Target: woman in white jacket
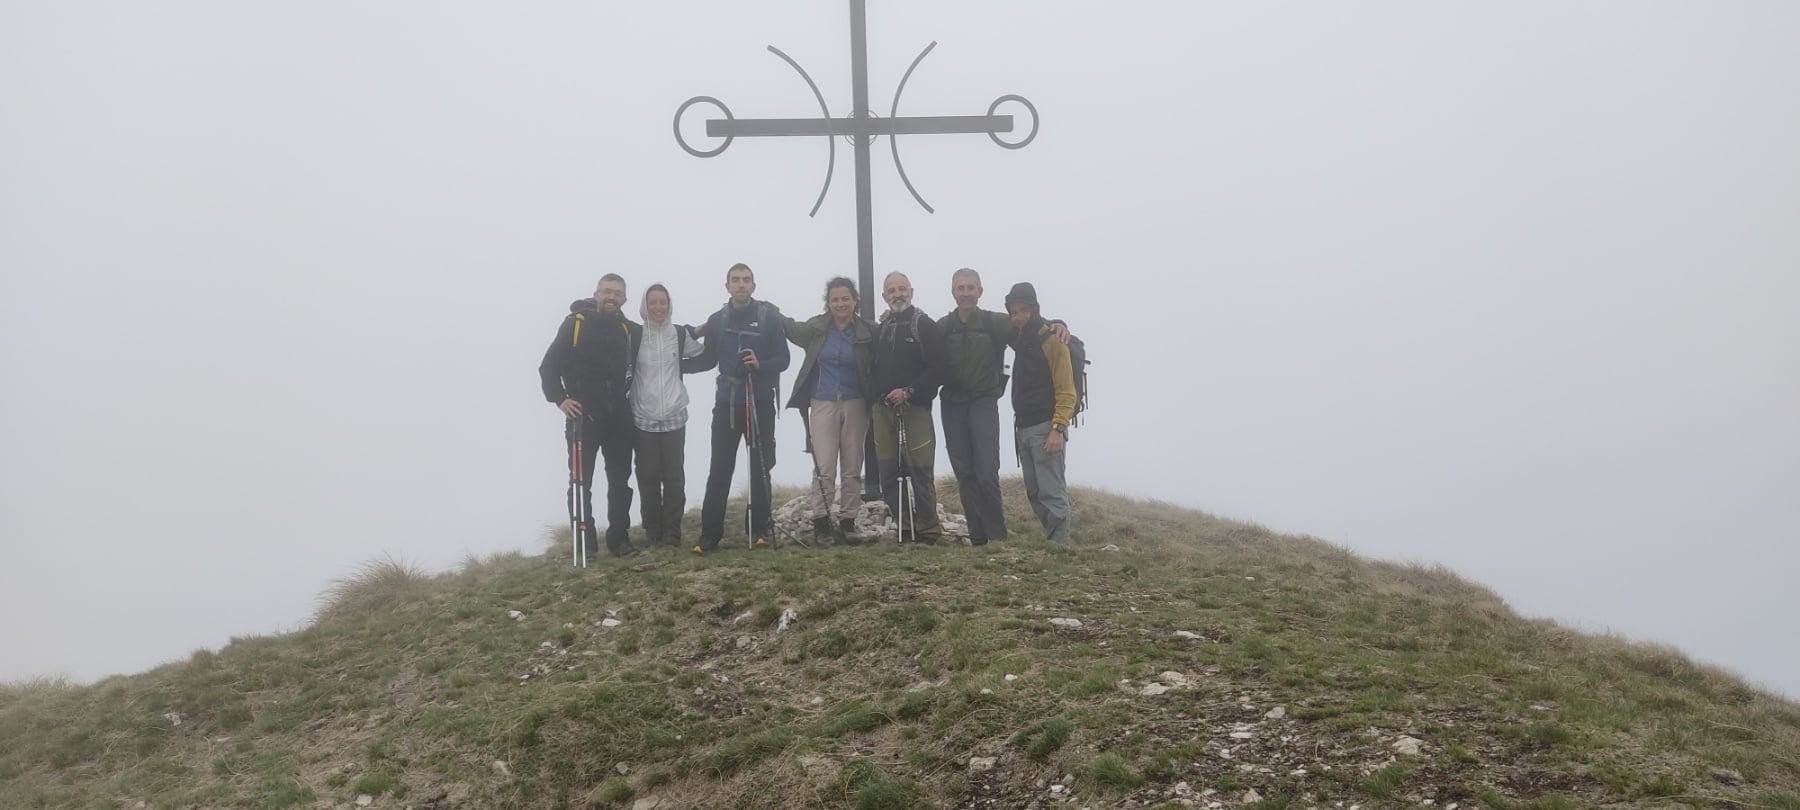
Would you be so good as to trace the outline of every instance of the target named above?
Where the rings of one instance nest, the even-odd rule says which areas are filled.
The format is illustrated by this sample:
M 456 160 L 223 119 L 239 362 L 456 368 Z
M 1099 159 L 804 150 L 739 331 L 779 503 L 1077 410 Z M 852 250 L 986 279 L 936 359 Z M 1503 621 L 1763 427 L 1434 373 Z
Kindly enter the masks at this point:
M 688 398 L 682 374 L 703 370 L 703 363 L 694 362 L 703 351 L 690 326 L 680 326 L 671 322 L 672 303 L 666 286 L 658 283 L 647 288 L 640 305 L 644 328 L 629 396 L 638 433 L 635 449 L 637 486 L 641 494 L 641 516 L 648 544 L 681 545 L 681 523 L 685 508 L 684 456 Z

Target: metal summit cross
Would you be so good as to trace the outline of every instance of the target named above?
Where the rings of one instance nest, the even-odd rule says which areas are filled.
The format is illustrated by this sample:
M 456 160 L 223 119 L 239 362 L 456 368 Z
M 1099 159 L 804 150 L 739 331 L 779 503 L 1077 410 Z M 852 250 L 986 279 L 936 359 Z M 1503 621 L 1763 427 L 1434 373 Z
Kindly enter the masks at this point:
M 869 108 L 865 0 L 849 0 L 851 36 L 852 112 L 844 118 L 832 118 L 823 97 L 810 76 L 788 55 L 771 45 L 767 49 L 796 70 L 811 89 L 821 109 L 821 117 L 798 119 L 736 119 L 724 103 L 711 96 L 696 96 L 681 104 L 675 115 L 675 136 L 682 149 L 697 157 L 708 158 L 721 154 L 736 137 L 825 137 L 829 146 L 826 178 L 809 216 L 815 216 L 827 193 L 835 166 L 835 136 L 848 136 L 854 147 L 859 269 L 864 316 L 875 316 L 874 271 L 870 177 L 870 146 L 876 136 L 888 135 L 897 171 L 910 194 L 928 212 L 935 212 L 913 187 L 901 163 L 897 145 L 898 135 L 985 133 L 1002 148 L 1017 149 L 1027 145 L 1036 137 L 1039 122 L 1035 106 L 1019 95 L 998 96 L 984 115 L 952 116 L 898 116 L 899 99 L 912 72 L 937 44 L 934 40 L 923 49 L 902 76 L 887 118 L 876 117 Z M 681 134 L 681 117 L 693 104 L 706 103 L 717 107 L 723 118 L 708 119 L 706 135 L 725 140 L 710 150 L 699 150 L 688 144 Z M 1013 116 L 994 114 L 1007 101 L 1019 102 L 1031 114 L 1031 130 L 1021 141 L 1003 141 L 997 134 L 1013 132 Z

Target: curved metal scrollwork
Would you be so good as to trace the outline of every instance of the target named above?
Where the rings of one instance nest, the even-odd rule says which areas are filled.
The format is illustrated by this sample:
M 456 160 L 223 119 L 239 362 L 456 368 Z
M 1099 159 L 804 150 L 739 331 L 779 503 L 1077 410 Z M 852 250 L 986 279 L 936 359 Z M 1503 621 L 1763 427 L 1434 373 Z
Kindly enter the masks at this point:
M 999 146 L 1010 150 L 1023 148 L 1035 139 L 1040 123 L 1037 108 L 1022 96 L 1011 94 L 999 96 L 982 116 L 934 116 L 900 117 L 898 111 L 900 100 L 913 72 L 938 43 L 932 41 L 915 57 L 897 86 L 888 118 L 879 118 L 871 111 L 854 112 L 842 119 L 833 119 L 816 83 L 797 61 L 772 45 L 766 48 L 798 72 L 813 94 L 821 110 L 820 119 L 737 119 L 721 101 L 709 96 L 695 96 L 677 108 L 674 126 L 676 138 L 682 149 L 695 157 L 708 158 L 721 154 L 736 137 L 825 136 L 828 142 L 828 165 L 822 188 L 808 216 L 816 216 L 828 192 L 835 170 L 835 136 L 847 136 L 853 141 L 888 135 L 896 170 L 909 193 L 929 213 L 936 213 L 910 181 L 898 151 L 898 135 L 973 133 L 985 133 Z M 717 147 L 702 151 L 687 143 L 681 133 L 681 117 L 693 104 L 708 103 L 717 106 L 724 118 L 707 120 L 707 136 L 724 138 Z M 1011 142 L 1000 139 L 999 134 L 1013 131 L 1013 116 L 995 114 L 1006 101 L 1022 104 L 1031 117 L 1031 129 L 1021 141 Z

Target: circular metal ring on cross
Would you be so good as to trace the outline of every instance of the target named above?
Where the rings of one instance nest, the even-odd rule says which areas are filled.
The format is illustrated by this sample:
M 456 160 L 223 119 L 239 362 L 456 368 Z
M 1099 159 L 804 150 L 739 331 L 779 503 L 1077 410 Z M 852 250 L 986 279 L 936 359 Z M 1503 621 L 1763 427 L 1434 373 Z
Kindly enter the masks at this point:
M 852 146 L 856 144 L 857 135 L 853 133 L 849 133 L 841 136 L 846 142 Z M 878 119 L 879 115 L 872 110 L 865 110 L 863 114 L 866 118 L 873 120 Z M 842 119 L 847 122 L 851 122 L 851 126 L 854 126 L 854 116 L 847 115 Z M 869 142 L 873 143 L 876 136 L 869 136 Z
M 710 103 L 717 107 L 727 121 L 735 120 L 731 112 L 719 99 L 708 96 L 696 96 L 681 104 L 674 116 L 674 133 L 679 145 L 691 155 L 701 158 L 709 158 L 721 154 L 734 140 L 735 136 L 727 135 L 717 147 L 711 150 L 698 150 L 688 144 L 682 136 L 680 125 L 682 116 L 688 108 L 697 103 Z M 1034 133 L 1035 131 L 1035 110 L 1034 112 Z
M 1022 96 L 1011 94 L 998 97 L 991 105 L 987 114 L 992 117 L 1000 105 L 1008 101 L 1016 101 L 1024 105 L 1031 115 L 1032 121 L 1030 131 L 1024 139 L 1015 143 L 1010 143 L 1003 140 L 995 132 L 989 132 L 989 137 L 999 146 L 1009 149 L 1020 149 L 1029 144 L 1035 137 L 1038 132 L 1039 124 L 1039 117 L 1034 105 Z

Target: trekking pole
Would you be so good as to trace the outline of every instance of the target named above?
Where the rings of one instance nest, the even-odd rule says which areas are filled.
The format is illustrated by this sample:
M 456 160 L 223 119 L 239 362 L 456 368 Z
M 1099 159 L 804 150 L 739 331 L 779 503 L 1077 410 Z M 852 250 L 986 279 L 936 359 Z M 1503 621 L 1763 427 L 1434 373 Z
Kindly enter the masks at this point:
M 745 533 L 747 549 L 754 550 L 754 509 L 757 481 L 760 474 L 757 459 L 757 436 L 754 423 L 755 419 L 753 373 L 746 368 L 745 377 L 745 413 L 744 426 L 747 446 L 747 463 L 750 468 L 750 484 L 746 502 L 745 517 Z
M 586 567 L 585 548 L 585 539 L 582 535 L 587 523 L 584 494 L 582 490 L 584 479 L 582 464 L 582 445 L 580 416 L 567 420 L 565 429 L 570 449 L 568 503 L 571 523 L 572 565 L 578 567 Z
M 916 518 L 913 514 L 916 504 L 907 453 L 909 448 L 904 417 L 906 405 L 903 403 L 894 407 L 897 427 L 897 462 L 899 470 L 896 498 L 898 514 L 896 518 L 896 543 L 906 543 L 905 534 L 909 525 L 913 533 L 913 540 L 917 541 L 916 528 Z

